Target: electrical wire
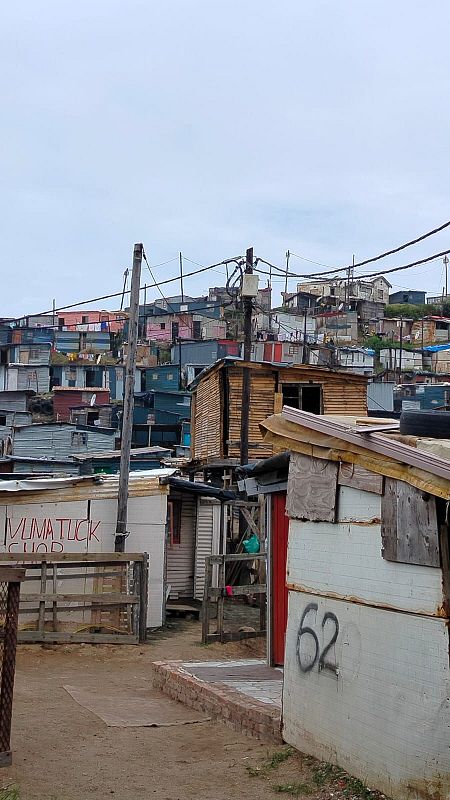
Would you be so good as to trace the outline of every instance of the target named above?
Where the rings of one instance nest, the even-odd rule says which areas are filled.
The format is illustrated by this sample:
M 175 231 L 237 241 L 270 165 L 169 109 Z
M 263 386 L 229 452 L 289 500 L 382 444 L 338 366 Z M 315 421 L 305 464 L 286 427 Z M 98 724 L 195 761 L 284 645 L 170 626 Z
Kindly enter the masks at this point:
M 56 308 L 43 311 L 36 313 L 28 314 L 13 318 L 9 321 L 13 322 L 22 320 L 28 317 L 49 315 L 58 312 L 100 301 L 122 296 L 122 289 L 121 291 L 79 301 Z M 235 262 L 244 257 L 238 256 L 204 267 L 200 269 L 185 273 L 183 277 L 189 277 L 206 272 L 220 266 Z M 140 291 L 179 281 L 179 276 L 175 276 L 152 284 L 146 284 L 140 287 Z M 127 289 L 124 294 L 130 294 L 131 289 Z
M 428 257 L 401 266 L 370 273 L 364 273 L 358 276 L 354 276 L 354 279 L 368 278 L 382 276 L 410 268 L 436 260 L 450 253 L 450 250 L 446 250 Z M 309 274 L 302 274 L 289 272 L 287 277 L 308 278 L 310 279 L 319 278 L 325 283 L 329 280 L 325 277 L 325 273 Z M 275 267 L 273 265 L 258 256 L 257 262 L 261 262 L 273 268 Z M 254 270 L 262 274 L 271 275 L 269 271 L 256 268 Z M 278 270 L 282 271 L 281 267 L 276 267 Z M 337 276 L 340 278 L 344 278 L 346 276 Z M 284 269 L 284 273 L 286 276 L 286 272 Z
M 332 268 L 328 274 L 337 273 L 346 270 L 360 267 L 377 261 L 401 251 L 422 241 L 442 231 L 450 226 L 450 220 L 424 234 L 401 245 L 370 258 L 363 261 L 340 268 Z M 268 264 L 271 268 L 282 269 L 269 264 Z M 312 261 L 301 256 L 295 256 L 300 258 L 305 258 L 303 260 Z M 290 251 L 290 255 L 297 255 Z M 314 264 L 319 262 L 310 262 Z M 286 274 L 286 270 L 282 271 Z

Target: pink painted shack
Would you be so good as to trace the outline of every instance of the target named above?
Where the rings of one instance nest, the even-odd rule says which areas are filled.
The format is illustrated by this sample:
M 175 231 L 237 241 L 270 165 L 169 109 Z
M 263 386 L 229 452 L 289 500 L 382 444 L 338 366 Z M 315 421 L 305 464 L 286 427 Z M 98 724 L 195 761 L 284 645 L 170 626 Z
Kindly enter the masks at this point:
M 221 339 L 226 337 L 226 324 L 225 320 L 210 317 L 194 313 L 179 313 L 156 316 L 147 320 L 147 340 L 152 341 L 171 342 L 179 339 L 190 340 L 213 339 Z
M 125 322 L 125 316 L 124 312 L 116 311 L 104 311 L 98 310 L 90 311 L 85 310 L 81 311 L 66 311 L 58 315 L 58 325 L 61 330 L 83 330 L 90 331 L 97 330 L 106 332 L 117 333 L 123 330 Z

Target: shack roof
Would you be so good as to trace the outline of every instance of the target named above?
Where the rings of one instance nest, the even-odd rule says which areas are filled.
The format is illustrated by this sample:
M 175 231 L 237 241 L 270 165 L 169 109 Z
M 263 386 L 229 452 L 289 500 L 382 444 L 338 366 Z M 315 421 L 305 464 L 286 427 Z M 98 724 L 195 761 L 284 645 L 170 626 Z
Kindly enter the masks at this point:
M 284 406 L 281 414 L 273 415 L 260 424 L 266 440 L 281 448 L 302 453 L 312 457 L 357 464 L 375 473 L 401 480 L 429 493 L 450 500 L 450 440 L 403 436 L 398 432 L 398 420 L 378 420 L 374 418 L 359 418 L 318 415 Z
M 368 383 L 368 377 L 349 370 L 333 367 L 306 364 L 298 365 L 286 365 L 285 363 L 264 361 L 253 361 L 245 362 L 242 358 L 234 356 L 226 356 L 207 367 L 191 382 L 190 387 L 193 389 L 212 372 L 231 367 L 247 367 L 254 371 L 263 371 L 269 369 L 275 372 L 291 370 L 293 374 L 298 373 L 299 376 L 304 373 L 305 375 L 329 377 L 335 379 L 340 377 L 345 379 L 348 382 L 363 383 Z
M 114 451 L 80 453 L 72 455 L 73 461 L 108 460 L 119 460 L 121 456 L 121 450 L 112 450 Z M 146 456 L 157 456 L 164 457 L 171 453 L 171 449 L 157 446 L 150 446 L 152 447 L 132 448 L 130 452 L 130 459 L 136 458 L 139 459 Z

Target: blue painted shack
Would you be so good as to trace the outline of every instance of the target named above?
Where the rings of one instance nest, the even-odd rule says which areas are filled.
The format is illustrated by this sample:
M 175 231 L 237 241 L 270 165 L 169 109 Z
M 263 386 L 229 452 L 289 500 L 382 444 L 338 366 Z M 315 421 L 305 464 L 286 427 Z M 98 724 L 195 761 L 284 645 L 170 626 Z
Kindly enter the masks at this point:
M 140 391 L 145 392 L 156 390 L 176 391 L 180 388 L 179 383 L 180 378 L 179 367 L 173 364 L 165 364 L 163 365 L 140 369 Z

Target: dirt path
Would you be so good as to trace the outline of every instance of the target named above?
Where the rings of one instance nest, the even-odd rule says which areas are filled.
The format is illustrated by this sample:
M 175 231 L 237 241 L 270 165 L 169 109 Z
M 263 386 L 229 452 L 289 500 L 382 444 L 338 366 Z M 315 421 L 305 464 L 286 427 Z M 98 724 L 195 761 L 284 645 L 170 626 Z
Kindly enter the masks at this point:
M 235 733 L 219 723 L 212 722 L 166 728 L 115 729 L 106 727 L 99 719 L 73 702 L 62 687 L 65 682 L 90 688 L 106 684 L 121 687 L 152 686 L 152 660 L 177 658 L 203 660 L 221 657 L 253 654 L 251 650 L 235 645 L 199 647 L 199 627 L 196 622 L 182 624 L 180 629 L 156 636 L 149 644 L 141 647 L 83 646 L 58 647 L 50 650 L 37 646 L 21 646 L 18 650 L 13 728 L 13 767 L 0 773 L 1 786 L 11 781 L 18 785 L 21 800 L 98 800 L 114 796 L 130 800 L 155 797 L 159 800 L 188 800 L 201 797 L 205 800 L 232 800 L 255 797 L 254 786 L 244 767 L 251 759 L 264 757 L 268 747 Z M 274 796 L 272 791 L 257 795 L 262 798 Z
M 263 656 L 263 642 L 255 640 L 237 644 L 199 646 L 200 627 L 197 622 L 183 623 L 155 636 L 145 646 L 127 647 L 78 645 L 45 649 L 39 646 L 20 646 L 18 652 L 13 727 L 13 767 L 0 771 L 0 800 L 103 800 L 114 797 L 125 800 L 272 800 L 281 795 L 299 797 L 308 795 L 308 800 L 376 800 L 361 786 L 338 775 L 327 765 L 323 766 L 286 748 L 272 748 L 237 733 L 216 722 L 160 728 L 109 728 L 98 718 L 74 702 L 62 687 L 66 684 L 90 688 L 108 685 L 118 689 L 152 686 L 152 661 L 168 659 L 201 660 Z M 8 785 L 12 791 L 1 791 Z

